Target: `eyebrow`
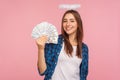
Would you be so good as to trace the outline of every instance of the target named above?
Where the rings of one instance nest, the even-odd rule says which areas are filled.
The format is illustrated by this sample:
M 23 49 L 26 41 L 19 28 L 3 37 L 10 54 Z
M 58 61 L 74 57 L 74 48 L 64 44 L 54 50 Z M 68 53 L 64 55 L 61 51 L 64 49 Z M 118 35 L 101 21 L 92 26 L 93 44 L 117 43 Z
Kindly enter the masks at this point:
M 76 20 L 74 18 L 70 18 L 70 20 Z M 66 18 L 62 20 L 68 20 Z

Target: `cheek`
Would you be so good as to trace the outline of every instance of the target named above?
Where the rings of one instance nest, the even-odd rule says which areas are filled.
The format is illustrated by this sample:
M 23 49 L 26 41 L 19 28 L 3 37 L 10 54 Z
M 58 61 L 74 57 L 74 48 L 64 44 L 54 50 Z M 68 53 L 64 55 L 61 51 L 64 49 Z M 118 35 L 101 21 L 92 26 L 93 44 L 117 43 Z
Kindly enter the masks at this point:
M 63 27 L 65 27 L 65 25 L 67 24 L 63 23 Z
M 77 24 L 74 25 L 76 29 L 78 28 Z
M 73 29 L 73 31 L 77 31 L 78 27 L 76 24 Z
M 64 31 L 66 26 L 65 25 L 67 24 L 63 24 L 63 27 Z

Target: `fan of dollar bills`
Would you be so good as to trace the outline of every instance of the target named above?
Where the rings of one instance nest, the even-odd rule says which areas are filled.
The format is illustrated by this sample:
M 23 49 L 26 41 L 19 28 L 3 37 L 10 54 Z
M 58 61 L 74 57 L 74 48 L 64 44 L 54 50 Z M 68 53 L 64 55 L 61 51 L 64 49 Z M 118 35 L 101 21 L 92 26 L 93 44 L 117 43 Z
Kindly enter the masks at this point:
M 32 36 L 32 38 L 36 39 L 44 35 L 47 35 L 48 39 L 47 43 L 53 43 L 57 44 L 58 40 L 58 33 L 56 27 L 50 23 L 46 22 L 40 22 L 42 23 L 38 24 L 33 28 L 31 36 Z

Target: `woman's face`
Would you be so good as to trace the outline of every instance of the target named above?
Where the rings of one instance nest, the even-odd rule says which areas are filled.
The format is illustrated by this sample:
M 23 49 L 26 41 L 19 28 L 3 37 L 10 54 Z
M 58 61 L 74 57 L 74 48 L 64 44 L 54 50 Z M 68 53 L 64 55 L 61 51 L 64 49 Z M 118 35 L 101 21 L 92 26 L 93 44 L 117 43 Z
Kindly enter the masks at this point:
M 75 35 L 77 30 L 77 22 L 74 16 L 70 13 L 69 13 L 67 14 L 66 14 L 63 20 L 63 28 L 65 32 L 69 35 Z

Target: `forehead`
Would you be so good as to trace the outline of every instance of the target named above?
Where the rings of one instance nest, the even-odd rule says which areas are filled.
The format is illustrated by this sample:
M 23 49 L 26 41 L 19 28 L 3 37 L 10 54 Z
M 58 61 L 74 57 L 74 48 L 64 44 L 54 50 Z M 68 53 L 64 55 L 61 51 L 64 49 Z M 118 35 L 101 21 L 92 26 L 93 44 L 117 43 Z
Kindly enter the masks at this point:
M 75 18 L 72 13 L 67 13 L 64 17 L 64 19 L 75 19 Z

